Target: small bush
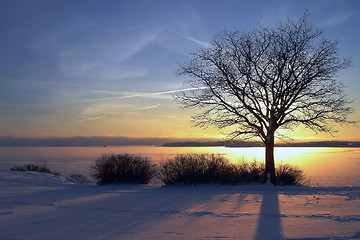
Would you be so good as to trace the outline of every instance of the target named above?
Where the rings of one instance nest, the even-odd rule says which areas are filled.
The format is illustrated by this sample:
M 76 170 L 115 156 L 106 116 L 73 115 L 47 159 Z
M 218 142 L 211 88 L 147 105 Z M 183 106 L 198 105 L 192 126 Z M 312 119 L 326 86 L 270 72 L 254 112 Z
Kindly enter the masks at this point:
M 155 175 L 155 165 L 151 162 L 149 158 L 137 155 L 123 154 L 118 155 L 103 155 L 100 159 L 96 161 L 95 166 L 92 167 L 93 172 L 94 172 L 92 176 L 97 179 L 99 184 L 124 183 L 128 183 L 147 184 Z
M 238 179 L 236 166 L 229 163 L 227 159 L 220 155 L 210 154 L 188 154 L 184 155 L 179 155 L 174 158 L 160 164 L 159 169 L 160 178 L 164 183 L 166 185 L 173 185 L 177 184 L 184 185 L 209 184 L 226 184 L 235 183 Z
M 49 169 L 46 162 L 39 162 L 35 164 L 24 164 L 23 166 L 19 166 L 15 165 L 14 167 L 10 168 L 10 170 L 15 171 L 29 171 L 45 173 L 51 174 L 57 176 L 61 175 L 60 174 L 59 172 L 53 171 Z
M 301 186 L 305 185 L 306 186 L 310 185 L 310 180 L 305 177 L 303 170 L 302 170 L 295 166 L 293 166 L 286 164 L 281 164 L 277 166 L 276 171 L 276 180 L 278 185 L 284 185 Z
M 241 163 L 240 163 L 236 165 L 238 178 L 238 183 L 264 183 L 266 179 L 265 176 L 265 167 L 263 163 L 259 163 L 259 162 L 255 160 L 251 162 L 242 161 Z

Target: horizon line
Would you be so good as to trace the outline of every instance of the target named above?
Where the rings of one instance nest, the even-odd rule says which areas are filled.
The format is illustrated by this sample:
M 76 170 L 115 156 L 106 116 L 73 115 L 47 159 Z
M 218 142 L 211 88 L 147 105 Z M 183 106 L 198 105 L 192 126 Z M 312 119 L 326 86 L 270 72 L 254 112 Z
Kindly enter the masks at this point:
M 230 145 L 235 146 L 242 143 L 249 145 L 249 144 L 253 144 L 257 146 L 262 142 L 258 140 L 234 140 L 232 143 L 226 139 L 218 138 L 183 138 L 167 137 L 169 138 L 161 137 L 138 137 L 116 136 L 82 136 L 60 137 L 53 136 L 51 137 L 26 137 L 4 136 L 0 136 L 0 146 L 132 146 L 143 146 L 147 145 L 156 146 L 168 145 L 177 146 L 183 145 L 184 146 L 196 146 L 216 145 L 221 146 Z M 282 142 L 277 142 L 276 145 L 284 146 L 299 145 L 308 145 L 315 144 L 327 146 L 328 144 L 332 144 L 342 146 L 352 146 L 350 145 L 360 146 L 360 140 L 309 140 L 292 140 L 294 141 Z

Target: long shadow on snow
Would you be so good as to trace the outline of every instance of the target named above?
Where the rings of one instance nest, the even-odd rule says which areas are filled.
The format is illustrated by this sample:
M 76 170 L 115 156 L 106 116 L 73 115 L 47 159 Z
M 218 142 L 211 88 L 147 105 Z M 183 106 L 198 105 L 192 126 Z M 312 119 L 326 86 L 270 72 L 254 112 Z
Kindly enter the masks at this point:
M 264 191 L 263 196 L 259 218 L 257 226 L 256 236 L 255 240 L 265 240 L 263 239 L 272 240 L 277 240 L 282 239 L 281 231 L 282 231 L 280 216 L 279 202 L 278 197 L 278 192 L 275 188 L 269 191 Z
M 26 236 L 30 239 L 66 239 L 70 236 L 74 239 L 123 239 L 134 234 L 139 233 L 156 224 L 199 203 L 209 201 L 217 191 L 199 191 L 195 188 L 187 189 L 185 186 L 185 191 L 178 187 L 172 188 L 140 186 L 132 185 L 114 185 L 98 187 L 80 187 L 78 193 L 76 188 L 58 189 L 36 192 L 42 196 L 32 197 L 30 193 L 24 204 L 14 204 L 14 215 L 21 215 L 21 217 L 12 217 L 11 214 L 4 216 L 1 222 L 3 231 L 1 231 L 4 238 L 20 238 Z M 7 200 L 24 200 L 24 196 L 18 198 L 14 196 Z M 30 211 L 29 209 L 33 211 L 29 215 L 22 210 Z
M 31 215 L 25 215 L 20 218 L 11 218 L 11 214 L 3 216 L 2 227 L 5 231 L 1 231 L 4 237 L 12 238 L 28 236 L 32 239 L 66 239 L 70 236 L 74 239 L 119 239 L 139 233 L 159 223 L 175 214 L 185 211 L 193 206 L 211 200 L 214 195 L 239 193 L 252 194 L 263 194 L 263 199 L 257 228 L 256 239 L 281 239 L 281 227 L 278 194 L 301 194 L 309 191 L 325 193 L 329 192 L 342 194 L 346 190 L 357 196 L 358 188 L 341 189 L 327 188 L 286 188 L 281 187 L 271 190 L 266 190 L 261 186 L 201 186 L 201 191 L 196 187 L 159 187 L 140 185 L 112 185 L 108 186 L 93 186 L 75 187 L 69 186 L 64 189 L 59 189 L 40 191 L 34 194 L 41 194 L 40 198 L 28 193 L 16 196 L 10 196 L 3 202 L 16 201 L 24 201 L 26 204 L 14 204 L 14 207 L 27 205 L 37 210 L 37 206 L 48 205 Z

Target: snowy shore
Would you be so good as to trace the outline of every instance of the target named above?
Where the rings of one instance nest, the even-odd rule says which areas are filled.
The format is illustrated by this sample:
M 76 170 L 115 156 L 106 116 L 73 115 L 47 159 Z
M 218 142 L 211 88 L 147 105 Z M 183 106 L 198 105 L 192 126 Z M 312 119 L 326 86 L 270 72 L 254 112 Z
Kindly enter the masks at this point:
M 78 183 L 50 175 L 32 172 L 17 172 L 0 170 L 0 239 L 130 239 L 162 239 L 166 240 L 179 239 L 297 239 L 360 239 L 360 187 L 277 187 L 258 185 L 234 186 L 203 185 L 194 187 L 184 186 L 167 187 L 158 185 L 118 185 L 98 186 L 92 183 Z

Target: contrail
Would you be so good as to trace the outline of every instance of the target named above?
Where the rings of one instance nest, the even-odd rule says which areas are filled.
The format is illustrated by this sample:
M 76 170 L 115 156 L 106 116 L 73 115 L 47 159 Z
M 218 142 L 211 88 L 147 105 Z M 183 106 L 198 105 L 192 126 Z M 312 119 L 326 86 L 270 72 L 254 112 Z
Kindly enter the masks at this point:
M 175 93 L 189 91 L 193 91 L 205 89 L 207 87 L 198 87 L 196 88 L 188 88 L 176 90 L 166 91 L 164 92 L 152 93 L 152 95 L 162 95 Z
M 91 121 L 100 119 L 108 117 L 109 116 L 97 116 L 99 117 L 95 117 L 83 119 L 78 120 L 77 123 L 80 123 L 86 121 Z
M 80 103 L 93 102 L 102 101 L 106 101 L 113 100 L 130 98 L 141 97 L 150 97 L 158 95 L 164 95 L 182 92 L 189 91 L 195 91 L 204 89 L 207 87 L 199 87 L 197 88 L 189 88 L 174 90 L 160 92 L 150 93 L 135 93 L 128 95 L 124 95 L 121 94 L 125 94 L 122 92 L 115 92 L 109 91 L 95 90 L 95 92 L 108 94 L 108 95 L 123 95 L 123 96 L 118 96 L 102 98 L 91 99 L 80 101 L 78 102 Z
M 159 104 L 154 105 L 145 107 L 134 108 L 133 110 L 144 110 L 156 108 L 162 105 Z

